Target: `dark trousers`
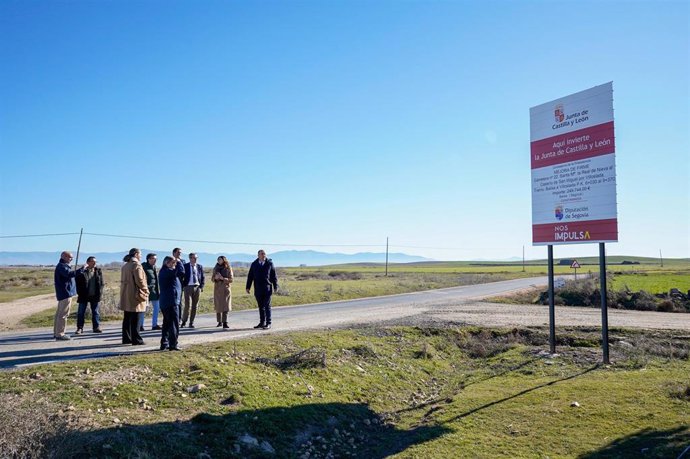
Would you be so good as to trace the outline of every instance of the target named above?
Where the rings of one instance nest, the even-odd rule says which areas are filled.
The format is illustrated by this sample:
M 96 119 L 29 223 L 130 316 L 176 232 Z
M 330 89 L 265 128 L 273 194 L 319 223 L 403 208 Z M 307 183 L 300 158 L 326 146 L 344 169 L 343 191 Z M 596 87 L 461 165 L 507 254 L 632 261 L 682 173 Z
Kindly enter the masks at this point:
M 167 305 L 161 308 L 163 315 L 163 321 L 161 343 L 161 348 L 172 348 L 176 347 L 178 343 L 180 314 L 179 305 Z
M 139 332 L 139 315 L 143 313 L 125 311 L 122 328 L 122 344 L 131 344 L 135 345 L 140 344 L 145 344 Z
M 260 324 L 271 325 L 271 294 L 267 294 L 265 295 L 254 295 L 257 301 L 260 317 Z
M 91 315 L 93 330 L 99 329 L 100 316 L 99 311 L 99 302 L 90 300 L 88 302 L 80 303 L 78 304 L 77 323 L 77 329 L 83 329 L 85 322 L 85 316 L 87 304 L 90 304 L 91 311 Z

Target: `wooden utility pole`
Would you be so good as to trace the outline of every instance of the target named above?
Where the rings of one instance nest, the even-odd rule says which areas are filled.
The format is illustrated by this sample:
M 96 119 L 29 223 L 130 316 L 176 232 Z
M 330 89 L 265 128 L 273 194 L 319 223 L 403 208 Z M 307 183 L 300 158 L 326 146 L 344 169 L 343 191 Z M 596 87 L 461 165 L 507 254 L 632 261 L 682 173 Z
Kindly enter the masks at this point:
M 74 269 L 76 270 L 78 265 L 79 256 L 81 243 L 82 240 L 83 228 L 81 228 L 79 239 L 78 246 L 76 254 Z

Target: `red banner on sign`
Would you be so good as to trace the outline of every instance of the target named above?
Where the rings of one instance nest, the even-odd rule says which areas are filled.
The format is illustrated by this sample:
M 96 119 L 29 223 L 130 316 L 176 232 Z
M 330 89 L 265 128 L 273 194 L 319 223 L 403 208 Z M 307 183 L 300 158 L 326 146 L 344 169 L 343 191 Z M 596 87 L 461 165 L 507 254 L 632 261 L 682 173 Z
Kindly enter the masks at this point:
M 531 142 L 531 165 L 532 169 L 584 159 L 615 152 L 614 122 L 612 121 L 602 124 L 537 141 Z
M 554 223 L 533 225 L 533 243 L 537 245 L 606 242 L 618 241 L 617 219 L 600 220 L 580 221 L 564 223 Z

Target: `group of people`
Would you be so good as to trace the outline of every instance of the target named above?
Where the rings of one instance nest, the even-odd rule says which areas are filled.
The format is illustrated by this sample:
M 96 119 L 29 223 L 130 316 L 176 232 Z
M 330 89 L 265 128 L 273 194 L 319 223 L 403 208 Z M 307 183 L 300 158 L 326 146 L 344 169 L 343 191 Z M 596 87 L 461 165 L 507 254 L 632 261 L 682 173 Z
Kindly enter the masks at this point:
M 124 313 L 122 325 L 122 344 L 145 345 L 139 331 L 144 331 L 145 313 L 150 303 L 152 310 L 152 330 L 161 330 L 160 350 L 180 351 L 178 344 L 179 328 L 194 328 L 200 295 L 206 285 L 203 267 L 198 263 L 196 254 L 190 252 L 188 263 L 182 259 L 182 250 L 176 247 L 172 252 L 172 256 L 166 256 L 159 271 L 157 267 L 157 253 L 147 253 L 146 261 L 141 262 L 141 250 L 133 247 L 123 259 L 120 283 L 120 308 Z M 99 307 L 104 286 L 103 275 L 95 257 L 87 258 L 86 264 L 76 270 L 71 268 L 72 254 L 65 250 L 56 266 L 54 276 L 56 297 L 58 301 L 54 324 L 54 336 L 56 340 L 71 340 L 70 336 L 65 333 L 72 297 L 77 296 L 78 309 L 76 334 L 83 334 L 86 308 L 91 306 L 93 333 L 101 333 Z M 247 277 L 246 292 L 250 293 L 252 287 L 258 305 L 260 320 L 254 329 L 271 329 L 271 295 L 279 288 L 275 267 L 264 251 L 259 249 L 256 260 L 251 263 Z M 228 330 L 228 314 L 231 309 L 231 286 L 235 276 L 226 256 L 219 256 L 211 275 L 211 280 L 214 284 L 213 297 L 217 326 Z M 163 326 L 158 325 L 158 314 L 163 313 Z M 181 304 L 184 295 L 184 310 Z

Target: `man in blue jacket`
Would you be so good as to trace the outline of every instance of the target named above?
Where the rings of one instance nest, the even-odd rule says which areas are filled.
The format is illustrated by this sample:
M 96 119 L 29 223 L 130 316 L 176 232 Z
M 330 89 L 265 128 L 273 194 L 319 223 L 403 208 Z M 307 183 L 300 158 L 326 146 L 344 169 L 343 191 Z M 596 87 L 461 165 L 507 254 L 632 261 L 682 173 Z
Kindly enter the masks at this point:
M 249 293 L 253 282 L 254 286 L 254 294 L 258 305 L 260 317 L 260 323 L 253 328 L 267 329 L 271 329 L 271 298 L 273 291 L 278 291 L 278 283 L 275 268 L 271 259 L 266 259 L 266 254 L 264 250 L 259 250 L 257 259 L 251 264 L 247 279 L 246 288 L 246 292 Z
M 169 256 L 165 258 L 158 277 L 160 294 L 159 301 L 160 307 L 163 314 L 163 323 L 160 350 L 180 351 L 178 344 L 179 328 L 179 305 L 182 294 L 182 287 L 177 273 L 176 266 L 177 260 Z
M 81 271 L 72 270 L 69 263 L 72 261 L 73 257 L 70 251 L 63 251 L 59 263 L 56 265 L 54 275 L 54 286 L 58 303 L 54 321 L 54 339 L 62 341 L 66 341 L 72 338 L 65 334 L 66 324 L 66 320 L 70 312 L 71 298 L 76 295 L 75 276 Z

